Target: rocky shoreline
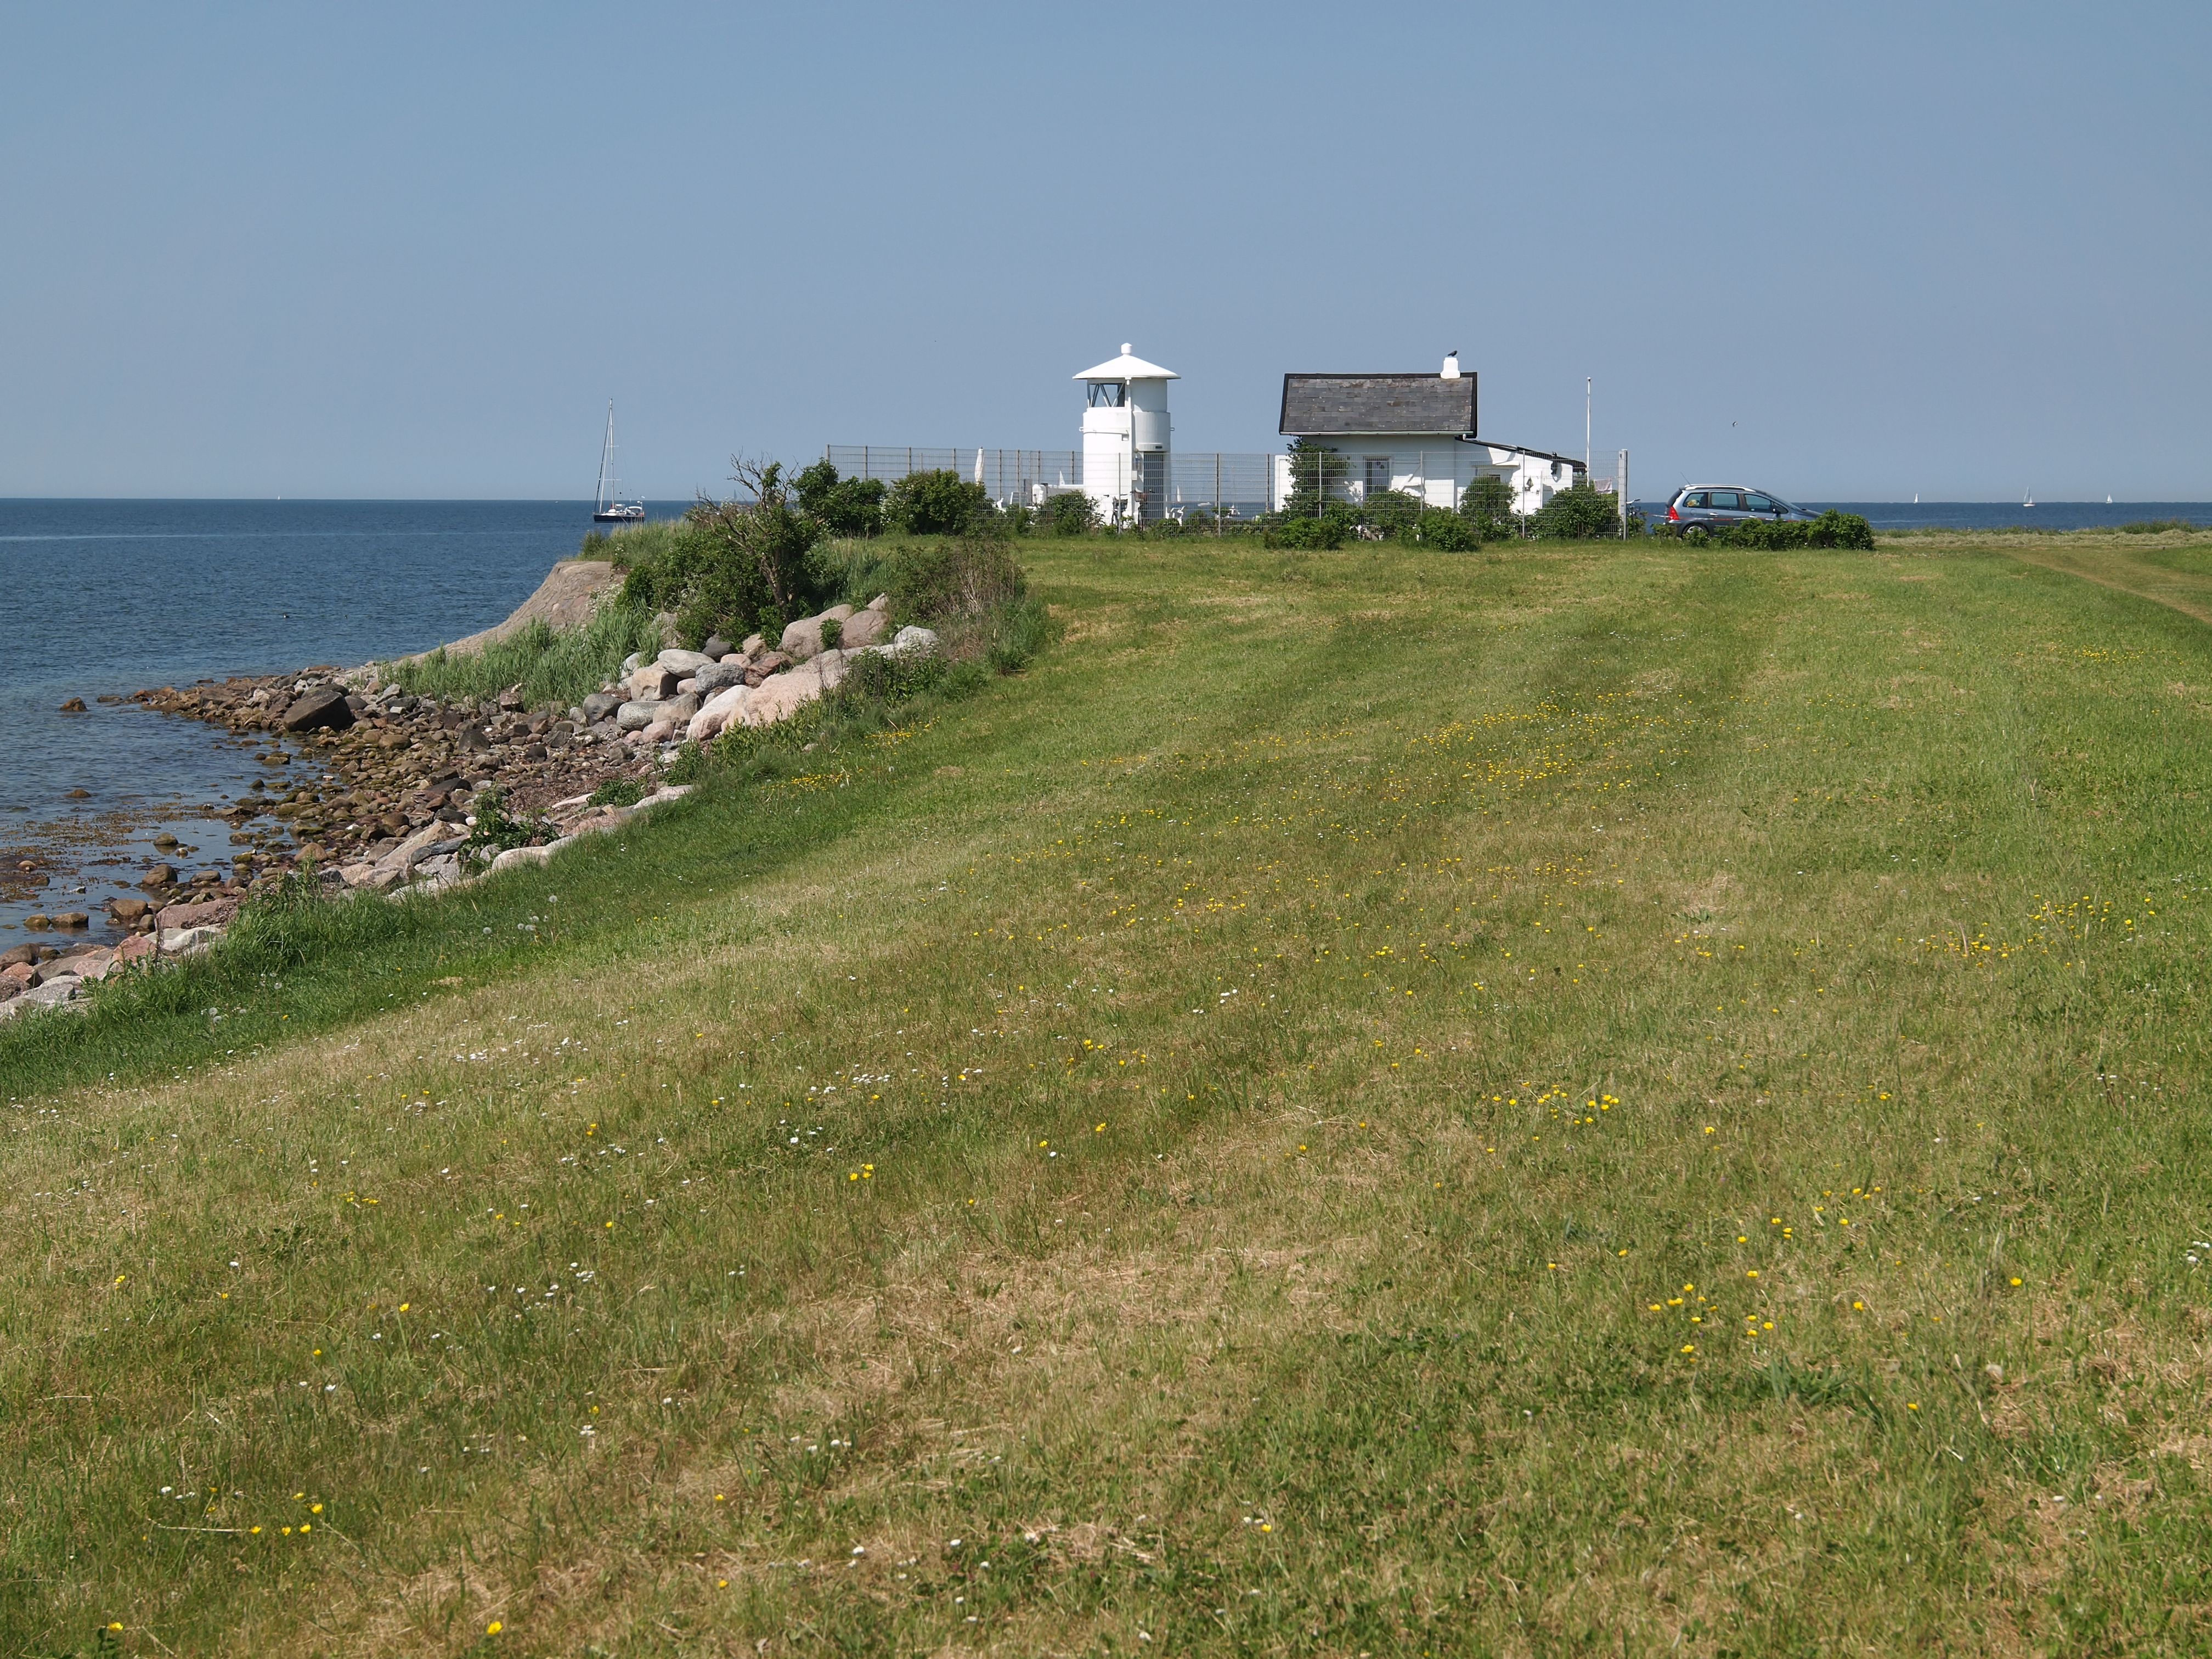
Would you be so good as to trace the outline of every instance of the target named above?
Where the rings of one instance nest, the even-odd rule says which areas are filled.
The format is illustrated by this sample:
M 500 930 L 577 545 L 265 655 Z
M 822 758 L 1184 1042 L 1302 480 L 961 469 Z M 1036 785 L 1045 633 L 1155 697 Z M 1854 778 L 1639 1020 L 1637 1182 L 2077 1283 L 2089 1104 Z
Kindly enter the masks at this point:
M 202 809 L 231 824 L 229 863 L 187 872 L 162 861 L 104 903 L 120 945 L 23 944 L 0 954 L 0 1019 L 36 1006 L 64 1004 L 120 965 L 194 953 L 217 939 L 244 901 L 306 871 L 337 894 L 434 891 L 520 862 L 541 861 L 580 836 L 608 829 L 685 790 L 660 785 L 664 770 L 686 742 L 706 742 L 734 726 L 769 726 L 841 683 L 856 656 L 926 654 L 938 650 L 938 637 L 926 628 L 890 629 L 886 597 L 864 608 L 842 605 L 790 623 L 773 644 L 757 635 L 736 647 L 712 638 L 696 653 L 669 646 L 650 660 L 626 659 L 620 677 L 569 708 L 528 708 L 518 685 L 491 699 L 421 697 L 407 691 L 375 664 L 139 690 L 131 700 L 152 709 L 219 725 L 251 748 L 267 771 L 234 799 Z M 530 844 L 498 848 L 481 830 L 477 808 L 493 805 L 507 825 L 524 824 Z M 33 916 L 28 925 L 69 933 L 88 926 L 88 912 Z

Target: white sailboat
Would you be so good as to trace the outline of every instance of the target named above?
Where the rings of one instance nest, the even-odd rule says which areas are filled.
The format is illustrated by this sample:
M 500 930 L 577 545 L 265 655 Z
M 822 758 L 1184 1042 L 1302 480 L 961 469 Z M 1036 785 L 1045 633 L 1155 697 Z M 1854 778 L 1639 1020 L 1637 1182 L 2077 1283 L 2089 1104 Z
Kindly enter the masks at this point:
M 615 475 L 615 454 L 614 405 L 611 399 L 592 520 L 598 523 L 623 523 L 641 521 L 647 514 L 643 502 L 622 501 L 619 483 Z
M 2024 507 L 2033 507 L 2035 504 L 2031 489 L 2024 492 L 2024 499 L 2022 504 Z

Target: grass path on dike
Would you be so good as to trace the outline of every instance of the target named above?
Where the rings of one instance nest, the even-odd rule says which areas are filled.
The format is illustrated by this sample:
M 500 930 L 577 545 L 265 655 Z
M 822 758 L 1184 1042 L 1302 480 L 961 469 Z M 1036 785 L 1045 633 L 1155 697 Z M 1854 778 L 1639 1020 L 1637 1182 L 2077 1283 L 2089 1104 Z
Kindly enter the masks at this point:
M 911 732 L 819 756 L 806 778 L 688 801 L 665 824 L 429 908 L 355 951 L 116 1035 L 118 1079 L 21 1048 L 1 1147 L 1 1648 L 20 1653 L 992 1653 L 2178 1652 L 2212 1640 L 2206 1502 L 2205 994 L 2212 635 L 2174 609 L 1984 550 L 1777 556 L 1650 547 L 1498 556 L 1026 545 L 1066 637 L 1030 672 Z

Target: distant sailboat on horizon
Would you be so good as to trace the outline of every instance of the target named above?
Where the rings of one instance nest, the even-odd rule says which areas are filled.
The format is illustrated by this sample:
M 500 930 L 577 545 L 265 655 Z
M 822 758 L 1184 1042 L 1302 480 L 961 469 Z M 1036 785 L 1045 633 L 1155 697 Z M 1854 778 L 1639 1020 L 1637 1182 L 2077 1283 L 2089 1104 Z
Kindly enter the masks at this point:
M 614 404 L 611 399 L 592 518 L 596 523 L 622 523 L 642 521 L 647 514 L 642 501 L 623 501 L 618 480 L 615 475 L 615 455 Z
M 2023 507 L 2031 508 L 2034 507 L 2035 503 L 2033 495 L 2032 489 L 2024 492 Z

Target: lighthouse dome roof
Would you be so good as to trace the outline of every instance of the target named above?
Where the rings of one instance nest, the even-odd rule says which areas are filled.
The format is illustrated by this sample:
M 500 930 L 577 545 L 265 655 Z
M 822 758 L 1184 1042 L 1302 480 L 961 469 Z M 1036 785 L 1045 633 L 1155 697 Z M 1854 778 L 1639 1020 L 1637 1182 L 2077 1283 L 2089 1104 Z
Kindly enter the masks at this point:
M 1130 343 L 1123 343 L 1121 356 L 1073 375 L 1072 379 L 1085 381 L 1124 381 L 1138 380 L 1170 380 L 1181 377 L 1176 373 L 1132 355 Z

